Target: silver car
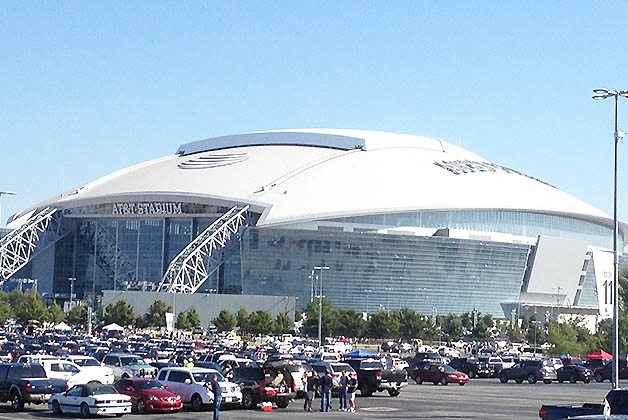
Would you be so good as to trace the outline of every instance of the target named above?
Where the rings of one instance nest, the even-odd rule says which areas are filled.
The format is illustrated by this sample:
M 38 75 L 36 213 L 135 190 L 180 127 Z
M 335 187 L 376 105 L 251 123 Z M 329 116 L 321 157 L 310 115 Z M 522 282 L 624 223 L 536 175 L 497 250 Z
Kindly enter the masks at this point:
M 137 355 L 129 353 L 108 353 L 103 359 L 103 364 L 109 367 L 113 370 L 115 380 L 125 379 L 133 377 L 136 378 L 155 378 L 157 374 L 157 368 L 148 365 L 144 359 Z

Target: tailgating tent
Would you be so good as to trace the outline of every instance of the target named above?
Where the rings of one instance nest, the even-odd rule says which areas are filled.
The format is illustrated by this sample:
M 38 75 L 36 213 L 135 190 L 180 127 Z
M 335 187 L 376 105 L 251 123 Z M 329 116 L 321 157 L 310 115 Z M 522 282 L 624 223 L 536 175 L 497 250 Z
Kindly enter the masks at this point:
M 374 357 L 377 355 L 374 353 L 366 350 L 360 349 L 358 349 L 344 354 L 345 359 L 346 358 L 363 358 Z
M 54 329 L 58 331 L 70 331 L 71 329 L 72 328 L 65 323 L 63 322 L 60 323 L 54 326 Z
M 108 331 L 124 331 L 124 328 L 115 323 L 113 323 L 103 327 L 103 330 Z
M 599 359 L 610 360 L 614 357 L 612 355 L 608 353 L 601 349 L 597 351 L 586 356 L 587 359 Z

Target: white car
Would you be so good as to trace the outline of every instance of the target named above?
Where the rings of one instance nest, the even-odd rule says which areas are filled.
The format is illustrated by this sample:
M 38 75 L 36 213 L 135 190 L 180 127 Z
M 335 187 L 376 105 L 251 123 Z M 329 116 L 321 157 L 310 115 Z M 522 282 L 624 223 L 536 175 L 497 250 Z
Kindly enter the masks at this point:
M 120 416 L 131 412 L 131 397 L 118 393 L 116 389 L 110 385 L 95 384 L 93 385 L 77 385 L 65 392 L 52 395 L 48 401 L 48 405 L 55 415 L 59 415 L 63 413 L 78 413 L 85 418 L 94 415 L 104 415 L 113 414 Z
M 212 369 L 196 368 L 187 368 L 167 367 L 160 370 L 158 376 L 159 382 L 168 387 L 169 390 L 182 396 L 184 404 L 190 404 L 195 411 L 201 410 L 204 405 L 212 404 L 214 399 L 213 394 L 209 385 L 214 374 L 216 375 L 221 388 L 222 400 L 222 405 L 240 405 L 242 398 L 242 393 L 238 385 L 234 383 L 226 381 L 224 377 L 217 371 Z
M 62 360 L 66 360 L 75 363 L 83 371 L 88 372 L 99 378 L 96 380 L 104 384 L 114 384 L 114 373 L 112 368 L 104 366 L 96 359 L 89 356 L 73 355 L 63 356 Z
M 109 376 L 100 375 L 100 371 L 98 371 L 83 369 L 76 364 L 70 361 L 56 359 L 54 360 L 42 360 L 40 363 L 43 367 L 48 378 L 55 379 L 61 379 L 66 380 L 69 386 L 82 385 L 90 383 L 113 384 L 113 371 L 111 371 Z

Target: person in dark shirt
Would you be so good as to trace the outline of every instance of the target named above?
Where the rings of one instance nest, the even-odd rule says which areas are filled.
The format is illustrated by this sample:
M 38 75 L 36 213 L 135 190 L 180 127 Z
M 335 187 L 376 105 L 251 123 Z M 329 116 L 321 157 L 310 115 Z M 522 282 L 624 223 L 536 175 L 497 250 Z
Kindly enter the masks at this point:
M 304 406 L 304 409 L 310 412 L 312 411 L 312 405 L 315 394 L 316 389 L 319 385 L 319 379 L 317 371 L 313 370 L 310 377 L 309 375 L 307 379 L 306 390 L 306 406 Z
M 331 372 L 327 369 L 326 375 L 321 378 L 321 410 L 326 412 L 332 410 L 332 390 L 333 382 Z
M 357 376 L 356 374 L 351 374 L 348 381 L 347 386 L 347 390 L 349 401 L 350 409 L 349 407 L 349 412 L 355 412 L 355 399 L 357 387 L 358 387 Z
M 220 407 L 222 400 L 221 389 L 220 385 L 217 380 L 217 374 L 213 374 L 211 384 L 210 382 L 212 392 L 214 396 L 214 403 L 213 420 L 219 420 L 219 413 Z

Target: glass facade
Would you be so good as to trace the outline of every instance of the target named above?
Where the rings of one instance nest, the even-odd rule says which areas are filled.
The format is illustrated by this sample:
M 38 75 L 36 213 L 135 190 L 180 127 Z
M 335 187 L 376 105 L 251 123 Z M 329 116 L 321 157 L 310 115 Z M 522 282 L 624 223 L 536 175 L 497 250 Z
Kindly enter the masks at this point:
M 273 294 L 297 296 L 300 309 L 306 307 L 312 295 L 317 295 L 318 280 L 310 278 L 314 266 L 328 266 L 329 270 L 315 270 L 315 276 L 323 276 L 323 295 L 328 296 L 336 307 L 345 308 L 354 307 L 357 311 L 372 312 L 382 309 L 412 308 L 424 314 L 431 314 L 434 309 L 439 314 L 470 312 L 475 308 L 498 317 L 504 318 L 501 302 L 518 300 L 530 246 L 526 245 L 453 239 L 449 238 L 301 230 L 248 228 L 244 233 L 242 240 L 242 287 L 245 294 Z
M 532 237 L 544 235 L 562 238 L 583 240 L 592 245 L 612 249 L 613 228 L 578 219 L 532 212 L 501 210 L 459 210 L 457 211 L 425 211 L 357 216 L 329 219 L 330 221 L 395 227 L 404 226 L 461 229 L 502 233 Z

